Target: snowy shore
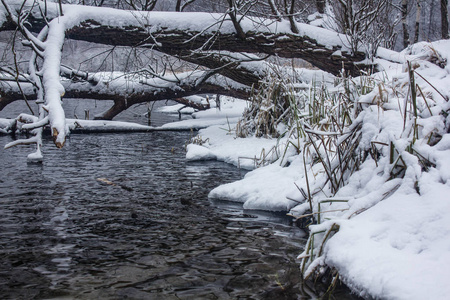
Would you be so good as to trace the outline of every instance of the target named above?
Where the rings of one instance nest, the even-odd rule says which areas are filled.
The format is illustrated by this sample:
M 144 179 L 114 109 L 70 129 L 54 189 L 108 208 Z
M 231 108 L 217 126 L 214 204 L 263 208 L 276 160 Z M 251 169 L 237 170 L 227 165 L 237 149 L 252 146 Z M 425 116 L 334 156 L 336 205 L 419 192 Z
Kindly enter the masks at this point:
M 198 140 L 203 143 L 189 145 L 186 157 L 191 160 L 216 159 L 244 168 L 257 168 L 249 173 L 240 181 L 220 186 L 210 192 L 209 197 L 229 200 L 243 203 L 244 208 L 280 211 L 288 211 L 297 217 L 313 212 L 317 224 L 309 226 L 313 244 L 299 256 L 304 259 L 304 274 L 314 276 L 329 266 L 339 273 L 339 277 L 355 292 L 362 296 L 384 299 L 447 299 L 450 287 L 447 283 L 450 275 L 450 233 L 450 136 L 447 132 L 449 127 L 450 66 L 446 62 L 450 60 L 450 45 L 447 40 L 430 44 L 421 43 L 405 51 L 402 64 L 384 63 L 384 72 L 371 76 L 377 83 L 371 92 L 356 99 L 363 107 L 348 130 L 360 130 L 358 149 L 363 152 L 375 146 L 378 157 L 365 157 L 358 169 L 349 176 L 336 193 L 331 192 L 323 164 L 314 164 L 310 158 L 296 154 L 288 144 L 288 137 L 280 139 L 250 138 L 237 138 L 232 129 L 234 119 L 223 119 L 221 123 L 200 131 Z M 411 79 L 413 70 L 417 93 L 414 99 L 417 111 L 413 111 L 410 91 Z M 310 203 L 299 190 L 315 192 Z M 228 108 L 234 117 L 242 106 Z M 393 176 L 395 170 L 400 170 L 401 176 Z M 283 162 L 280 158 L 287 148 Z M 412 67 L 408 69 L 407 60 Z

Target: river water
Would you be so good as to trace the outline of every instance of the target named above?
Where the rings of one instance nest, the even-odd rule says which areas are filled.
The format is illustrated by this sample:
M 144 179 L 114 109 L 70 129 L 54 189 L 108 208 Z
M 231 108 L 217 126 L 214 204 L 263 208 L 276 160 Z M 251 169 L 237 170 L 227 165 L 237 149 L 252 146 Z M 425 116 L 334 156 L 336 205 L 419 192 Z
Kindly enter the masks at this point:
M 56 149 L 48 138 L 44 146 L 44 162 L 40 164 L 28 164 L 25 157 L 32 151 L 27 147 L 19 147 L 4 151 L 3 146 L 13 138 L 0 135 L 0 161 L 2 166 L 0 176 L 0 295 L 1 299 L 309 299 L 314 296 L 311 291 L 302 287 L 296 257 L 302 250 L 306 238 L 301 230 L 292 225 L 290 220 L 281 214 L 267 214 L 243 211 L 239 205 L 208 201 L 207 193 L 220 184 L 240 179 L 244 172 L 235 167 L 219 162 L 186 162 L 184 146 L 191 133 L 186 132 L 134 133 L 71 135 L 63 149 Z M 140 112 L 129 111 L 122 119 L 130 121 L 147 122 Z M 153 122 L 169 122 L 176 118 L 153 114 Z M 80 103 L 74 101 L 66 111 L 75 113 Z M 1 114 L 16 113 L 16 106 Z M 351 298 L 348 292 L 343 292 L 339 298 Z

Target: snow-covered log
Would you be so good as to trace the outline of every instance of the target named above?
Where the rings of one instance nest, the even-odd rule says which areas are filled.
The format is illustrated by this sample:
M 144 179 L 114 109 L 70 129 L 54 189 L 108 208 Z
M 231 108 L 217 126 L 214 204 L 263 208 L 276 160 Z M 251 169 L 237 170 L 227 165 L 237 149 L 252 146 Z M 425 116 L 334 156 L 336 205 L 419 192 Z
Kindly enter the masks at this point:
M 109 8 L 74 5 L 62 5 L 64 16 L 67 37 L 73 39 L 118 46 L 145 47 L 180 57 L 189 57 L 193 52 L 209 50 L 254 53 L 263 53 L 288 58 L 301 58 L 330 73 L 337 74 L 344 68 L 349 73 L 355 75 L 359 74 L 360 70 L 371 66 L 361 62 L 367 57 L 363 51 L 352 53 L 345 43 L 348 39 L 338 33 L 306 24 L 296 23 L 299 33 L 292 33 L 290 22 L 241 16 L 240 25 L 245 33 L 245 40 L 238 37 L 233 23 L 227 15 L 222 14 L 178 12 L 149 12 L 127 11 Z M 44 1 L 28 1 L 25 8 L 31 11 L 27 21 L 31 25 L 30 30 L 36 32 L 46 25 L 46 21 L 41 13 L 44 9 Z M 58 17 L 60 8 L 56 5 L 48 5 L 46 18 L 50 19 Z M 11 29 L 15 26 L 6 17 L 0 29 Z M 10 6 L 18 9 L 24 1 L 9 0 Z
M 198 71 L 196 72 L 187 72 L 182 74 L 167 76 L 164 78 L 150 78 L 146 79 L 136 76 L 132 78 L 124 76 L 117 76 L 117 78 L 102 78 L 106 74 L 92 74 L 91 80 L 82 81 L 62 80 L 61 83 L 65 90 L 64 99 L 75 98 L 105 100 L 113 100 L 114 104 L 110 109 L 96 118 L 111 120 L 119 113 L 136 104 L 155 101 L 181 98 L 202 93 L 211 94 L 218 94 L 232 96 L 238 98 L 248 98 L 251 92 L 250 88 L 217 74 L 215 74 L 207 78 L 208 71 Z M 29 83 L 22 83 L 20 90 L 16 83 L 11 81 L 0 90 L 0 110 L 9 104 L 15 101 L 24 99 L 24 94 L 27 99 L 36 99 L 37 95 L 33 85 Z M 182 103 L 188 105 L 190 103 Z

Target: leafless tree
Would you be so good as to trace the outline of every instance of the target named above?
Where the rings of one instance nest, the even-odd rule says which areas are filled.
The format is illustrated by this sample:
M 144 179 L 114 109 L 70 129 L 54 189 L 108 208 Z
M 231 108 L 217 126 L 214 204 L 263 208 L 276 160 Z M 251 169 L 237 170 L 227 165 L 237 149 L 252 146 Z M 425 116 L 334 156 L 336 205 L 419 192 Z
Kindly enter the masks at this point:
M 355 53 L 362 44 L 369 48 L 365 50 L 372 56 L 374 56 L 377 48 L 385 42 L 393 37 L 393 27 L 397 24 L 386 23 L 386 17 L 390 16 L 392 8 L 389 0 L 339 0 L 330 4 L 333 10 L 335 22 L 338 26 L 338 30 L 346 34 L 348 38 L 348 45 Z
M 176 11 L 180 12 L 184 11 L 184 10 L 187 6 L 195 1 L 196 0 L 184 0 L 186 1 L 181 0 L 177 0 L 175 10 Z
M 135 10 L 152 11 L 155 7 L 157 3 L 157 0 L 125 0 L 123 1 L 131 7 L 131 8 Z

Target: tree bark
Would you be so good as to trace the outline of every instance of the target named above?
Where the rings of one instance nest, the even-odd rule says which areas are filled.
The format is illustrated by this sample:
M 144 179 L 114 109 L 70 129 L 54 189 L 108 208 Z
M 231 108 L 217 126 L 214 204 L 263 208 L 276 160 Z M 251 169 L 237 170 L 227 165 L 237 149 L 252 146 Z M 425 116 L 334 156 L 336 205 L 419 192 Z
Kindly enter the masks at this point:
M 256 86 L 264 75 L 261 66 L 246 68 L 247 62 L 242 62 L 242 57 L 247 57 L 249 61 L 259 60 L 252 53 L 272 55 L 287 58 L 302 58 L 321 69 L 337 75 L 343 70 L 352 75 L 360 75 L 360 69 L 373 67 L 358 63 L 367 57 L 363 52 L 351 53 L 343 49 L 342 43 L 327 43 L 323 45 L 311 37 L 290 32 L 272 32 L 268 26 L 259 29 L 260 23 L 248 18 L 242 20 L 246 27 L 245 38 L 233 31 L 230 20 L 222 19 L 220 15 L 213 17 L 209 14 L 201 15 L 206 20 L 210 20 L 217 30 L 207 30 L 197 31 L 195 22 L 180 29 L 165 25 L 167 20 L 162 21 L 157 12 L 152 19 L 148 13 L 140 22 L 134 22 L 142 16 L 137 12 L 128 15 L 125 11 L 116 11 L 123 16 L 125 25 L 119 25 L 115 22 L 109 22 L 107 18 L 100 19 L 103 24 L 88 18 L 80 23 L 66 27 L 66 37 L 68 38 L 116 46 L 125 46 L 150 48 L 208 68 L 206 78 L 213 74 L 220 74 L 246 86 L 248 90 L 236 88 L 237 84 L 230 88 L 207 80 L 199 82 L 188 79 L 180 83 L 176 90 L 160 88 L 156 91 L 152 88 L 118 92 L 104 87 L 80 88 L 65 81 L 66 89 L 65 98 L 78 98 L 107 99 L 115 101 L 113 107 L 103 115 L 109 120 L 118 113 L 136 103 L 178 98 L 201 93 L 209 93 L 229 95 L 241 98 L 248 98 L 250 87 Z M 29 15 L 28 22 L 30 30 L 38 33 L 47 22 L 38 11 Z M 0 109 L 13 99 L 22 99 L 22 94 L 10 95 L 4 93 L 0 100 Z M 14 29 L 15 25 L 7 23 L 0 24 L 4 29 L 9 28 Z M 171 17 L 178 17 L 180 13 L 174 13 Z M 325 34 L 330 34 L 324 29 L 319 29 Z M 214 24 L 222 22 L 219 27 Z M 71 11 L 68 5 L 66 11 Z M 319 33 L 314 29 L 314 35 Z M 98 8 L 88 8 L 93 10 Z
M 289 6 L 287 2 L 287 0 L 284 1 L 285 5 L 286 14 L 288 15 L 288 19 L 290 23 L 290 27 L 292 32 L 298 35 L 299 31 L 297 27 L 296 22 L 294 18 L 295 0 L 291 0 L 290 7 Z
M 408 18 L 408 0 L 402 0 L 402 19 L 403 39 L 403 47 L 405 48 L 409 46 L 409 40 L 408 21 L 407 16 Z
M 320 14 L 324 14 L 325 12 L 325 8 L 326 0 L 316 0 L 315 3 L 316 3 L 316 7 L 318 11 Z
M 268 0 L 268 3 L 270 7 L 272 13 L 278 21 L 281 21 L 282 19 L 282 17 L 274 1 L 275 0 Z
M 414 43 L 416 43 L 419 41 L 420 27 L 421 9 L 421 0 L 417 0 L 416 9 L 416 15 L 415 26 Z
M 448 11 L 448 0 L 441 0 L 441 25 L 442 39 L 449 39 L 449 30 Z
M 321 44 L 311 37 L 288 32 L 280 33 L 263 30 L 259 31 L 253 30 L 245 32 L 245 38 L 241 35 L 229 32 L 200 32 L 193 30 L 184 30 L 168 29 L 162 26 L 147 24 L 140 26 L 109 26 L 93 20 L 87 20 L 76 26 L 68 29 L 66 33 L 67 38 L 117 46 L 145 47 L 157 50 L 164 53 L 178 57 L 187 57 L 195 51 L 204 49 L 208 51 L 224 51 L 268 54 L 286 58 L 301 58 L 321 69 L 337 76 L 344 67 L 345 71 L 354 76 L 360 75 L 360 71 L 369 69 L 374 66 L 359 63 L 366 58 L 366 54 L 362 52 L 353 53 L 342 51 L 340 56 L 333 55 L 336 51 L 343 50 L 341 44 L 335 44 L 325 45 Z M 39 32 L 46 23 L 45 19 L 38 14 L 31 14 L 27 20 L 33 32 Z M 15 25 L 10 22 L 6 22 L 1 25 L 0 30 L 15 30 Z M 148 35 L 151 30 L 152 36 Z M 345 36 L 340 38 L 345 40 Z
M 237 8 L 235 0 L 228 0 L 229 6 L 229 12 L 228 14 L 235 28 L 237 37 L 242 40 L 245 40 L 246 36 L 246 35 L 239 22 L 237 19 Z

